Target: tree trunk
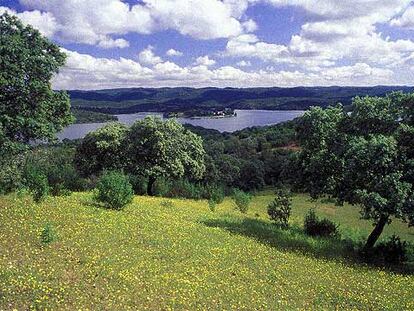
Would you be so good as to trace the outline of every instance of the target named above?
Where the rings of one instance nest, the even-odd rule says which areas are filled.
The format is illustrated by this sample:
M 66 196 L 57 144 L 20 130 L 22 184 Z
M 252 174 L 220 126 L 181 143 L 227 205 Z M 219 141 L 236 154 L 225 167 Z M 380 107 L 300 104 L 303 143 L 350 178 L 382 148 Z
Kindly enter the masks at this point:
M 369 236 L 366 243 L 364 247 L 364 250 L 368 250 L 372 249 L 375 244 L 380 236 L 384 228 L 388 221 L 388 217 L 382 216 L 379 220 L 378 222 Z
M 152 176 L 149 176 L 147 187 L 147 193 L 149 196 L 153 196 L 153 186 L 156 180 L 156 178 Z

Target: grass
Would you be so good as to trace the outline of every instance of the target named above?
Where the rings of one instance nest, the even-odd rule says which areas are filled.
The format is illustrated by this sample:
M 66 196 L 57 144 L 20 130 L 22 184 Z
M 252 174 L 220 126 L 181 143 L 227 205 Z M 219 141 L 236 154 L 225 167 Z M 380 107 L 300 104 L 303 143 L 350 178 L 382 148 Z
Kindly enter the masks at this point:
M 401 274 L 382 269 L 355 263 L 335 254 L 343 248 L 330 240 L 316 239 L 303 236 L 300 226 L 307 209 L 315 205 L 301 195 L 295 196 L 293 203 L 292 230 L 285 232 L 270 224 L 266 214 L 266 207 L 273 197 L 267 193 L 254 197 L 246 216 L 235 210 L 234 203 L 227 199 L 211 213 L 207 201 L 199 201 L 141 197 L 135 197 L 134 202 L 121 212 L 94 207 L 91 193 L 76 193 L 69 197 L 50 198 L 36 206 L 29 197 L 14 195 L 0 198 L 0 309 L 113 309 L 117 310 L 136 309 L 169 310 L 173 309 L 246 310 L 348 309 L 361 310 L 414 310 L 414 276 Z M 359 220 L 357 210 L 348 206 L 335 210 L 331 204 L 319 204 L 317 212 L 340 223 L 342 234 L 350 237 L 365 236 L 371 228 L 370 223 Z M 414 231 L 395 221 L 384 234 L 396 233 L 412 242 Z M 46 225 L 53 227 L 57 239 L 48 244 L 41 243 L 41 235 Z

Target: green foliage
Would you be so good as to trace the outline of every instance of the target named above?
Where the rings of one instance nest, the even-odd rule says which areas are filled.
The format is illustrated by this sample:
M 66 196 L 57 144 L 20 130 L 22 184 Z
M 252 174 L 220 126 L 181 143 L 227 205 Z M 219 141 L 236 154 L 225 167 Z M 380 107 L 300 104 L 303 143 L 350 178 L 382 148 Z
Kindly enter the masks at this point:
M 302 149 L 299 161 L 302 169 L 301 182 L 312 195 L 316 197 L 326 194 L 337 199 L 340 204 L 347 202 L 361 207 L 361 214 L 363 218 L 372 220 L 375 226 L 366 243 L 366 248 L 372 248 L 386 225 L 395 217 L 414 225 L 414 185 L 414 157 L 413 146 L 414 130 L 411 123 L 413 118 L 412 104 L 414 95 L 398 93 L 393 93 L 383 98 L 373 97 L 355 98 L 353 102 L 353 111 L 349 114 L 340 106 L 324 110 L 320 108 L 313 108 L 304 115 L 298 127 L 298 134 Z
M 287 228 L 289 224 L 289 218 L 291 214 L 292 205 L 291 200 L 291 194 L 287 191 L 282 189 L 276 190 L 276 196 L 274 200 L 269 204 L 267 208 L 267 212 L 271 220 L 285 228 Z
M 171 181 L 168 180 L 164 178 L 158 178 L 154 183 L 152 187 L 152 194 L 159 197 L 168 197 L 172 186 Z M 145 192 L 147 195 L 148 188 L 148 186 Z
M 210 211 L 215 212 L 216 208 L 216 201 L 214 201 L 211 197 L 208 201 L 208 204 Z
M 133 192 L 132 187 L 127 176 L 122 173 L 115 171 L 105 171 L 99 180 L 97 187 L 96 200 L 103 203 L 108 207 L 112 209 L 120 210 L 126 205 L 132 202 L 133 196 Z
M 93 132 L 87 134 L 78 147 L 77 147 L 74 161 L 77 168 L 83 176 L 98 175 L 104 170 L 113 170 L 122 169 L 126 164 L 124 149 L 125 147 L 124 142 L 128 129 L 125 125 L 115 122 L 107 125 Z
M 337 226 L 335 223 L 326 218 L 320 219 L 317 216 L 314 209 L 310 209 L 306 215 L 304 221 L 304 227 L 305 233 L 311 236 L 334 237 L 339 234 Z
M 146 178 L 142 176 L 129 174 L 129 179 L 135 194 L 138 195 L 143 195 L 147 193 L 147 186 L 148 182 L 147 178 Z
M 12 157 L 8 156 L 10 154 L 2 156 L 0 151 L 0 194 L 7 194 L 14 191 L 20 189 L 23 183 L 22 168 L 24 164 L 24 160 L 25 156 L 24 153 L 20 154 L 17 154 Z
M 170 188 L 167 194 L 168 197 L 186 198 L 200 200 L 203 196 L 203 188 L 201 185 L 193 183 L 185 179 L 183 180 L 175 180 L 170 182 Z
M 218 204 L 222 203 L 225 197 L 225 193 L 223 187 L 222 187 L 215 185 L 206 185 L 204 188 L 204 198 L 211 200 L 217 204 Z
M 161 119 L 147 116 L 144 120 L 138 121 L 132 126 L 128 132 L 125 146 L 127 154 L 129 160 L 128 167 L 131 171 L 139 175 L 148 176 L 148 194 L 152 195 L 152 188 L 155 181 L 160 177 L 167 178 L 177 178 L 200 179 L 203 175 L 205 170 L 204 159 L 205 153 L 201 138 L 193 133 L 187 130 L 175 120 L 170 120 L 163 122 Z
M 238 210 L 243 213 L 247 213 L 251 200 L 251 196 L 247 193 L 241 190 L 237 189 L 235 189 L 233 193 L 233 199 L 235 203 Z
M 382 257 L 385 263 L 392 264 L 400 264 L 406 261 L 408 252 L 407 247 L 407 242 L 401 241 L 400 237 L 396 236 L 397 235 L 393 235 L 385 241 L 378 244 L 375 251 L 379 253 Z
M 108 114 L 80 109 L 71 109 L 72 112 L 75 118 L 75 123 L 77 124 L 90 123 L 99 123 L 115 121 L 114 122 L 118 121 L 118 119 L 116 116 Z
M 60 145 L 50 146 L 40 146 L 32 149 L 26 153 L 23 170 L 29 170 L 34 169 L 43 173 L 47 178 L 50 189 L 50 194 L 54 196 L 65 195 L 69 194 L 72 191 L 81 191 L 87 189 L 87 184 L 86 180 L 80 177 L 73 164 L 74 150 L 72 147 L 61 144 Z
M 42 171 L 35 167 L 27 167 L 24 173 L 24 184 L 30 191 L 32 195 L 35 202 L 38 203 L 44 200 L 48 196 L 50 189 L 48 183 L 47 177 Z
M 48 223 L 47 223 L 42 230 L 41 233 L 40 237 L 41 243 L 46 245 L 51 243 L 56 240 L 56 234 L 52 224 Z
M 4 13 L 0 18 L 0 61 L 1 65 L 0 76 L 0 136 L 1 149 L 11 143 L 24 143 L 38 139 L 51 140 L 55 138 L 55 134 L 73 121 L 70 112 L 70 104 L 68 95 L 64 92 L 54 92 L 51 87 L 51 79 L 65 63 L 66 55 L 60 51 L 60 48 L 41 35 L 39 31 L 34 29 L 30 26 L 25 26 L 14 16 Z

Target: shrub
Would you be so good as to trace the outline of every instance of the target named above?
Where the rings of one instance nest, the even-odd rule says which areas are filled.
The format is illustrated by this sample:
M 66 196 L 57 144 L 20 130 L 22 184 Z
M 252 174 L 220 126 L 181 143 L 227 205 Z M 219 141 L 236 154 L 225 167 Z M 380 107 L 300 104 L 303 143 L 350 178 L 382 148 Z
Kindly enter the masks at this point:
M 42 244 L 48 244 L 52 242 L 56 239 L 56 234 L 52 225 L 48 223 L 44 226 L 44 227 L 41 233 L 40 238 Z
M 247 213 L 249 206 L 250 205 L 251 197 L 249 194 L 242 191 L 238 189 L 235 189 L 233 193 L 233 198 L 238 210 L 243 213 Z
M 167 197 L 170 192 L 172 186 L 170 182 L 167 180 L 163 178 L 158 178 L 155 182 L 153 186 L 153 193 L 155 196 L 162 197 Z
M 145 195 L 147 192 L 147 178 L 143 177 L 144 176 L 133 175 L 129 175 L 129 179 L 132 186 L 133 190 L 136 195 Z
M 283 227 L 287 228 L 290 215 L 291 215 L 291 197 L 289 191 L 279 190 L 276 192 L 276 196 L 273 202 L 268 205 L 267 211 L 270 218 L 272 220 L 276 223 L 281 225 Z
M 104 172 L 98 183 L 97 187 L 96 200 L 105 204 L 110 208 L 119 210 L 132 201 L 133 196 L 133 192 L 132 187 L 127 176 L 120 172 L 114 171 L 110 171 L 108 172 Z
M 310 209 L 305 217 L 304 223 L 304 227 L 305 233 L 311 236 L 321 236 L 325 237 L 332 236 L 338 236 L 338 229 L 336 224 L 331 221 L 327 219 L 320 219 L 317 217 L 314 209 Z
M 215 211 L 216 207 L 216 203 L 211 197 L 208 201 L 208 205 L 210 210 L 213 212 Z
M 207 185 L 204 189 L 204 198 L 214 201 L 217 204 L 221 204 L 223 201 L 225 197 L 224 189 L 222 187 L 216 186 Z
M 23 170 L 25 172 L 33 170 L 36 170 L 42 173 L 47 178 L 50 192 L 51 195 L 56 196 L 70 194 L 71 191 L 82 191 L 87 189 L 86 180 L 80 177 L 73 164 L 73 158 L 74 150 L 71 146 L 63 145 L 59 145 L 55 146 L 39 146 L 32 149 L 26 154 Z
M 169 190 L 167 194 L 168 197 L 175 197 L 193 199 L 198 200 L 202 198 L 203 190 L 202 186 L 198 185 L 187 180 L 177 180 L 173 182 L 172 182 Z
M 394 264 L 398 264 L 402 263 L 407 260 L 407 242 L 401 241 L 400 236 L 392 235 L 389 239 L 383 242 L 379 243 L 376 249 L 379 253 L 379 254 L 383 259 L 385 263 Z
M 36 168 L 28 168 L 24 174 L 24 182 L 25 186 L 29 189 L 32 195 L 35 202 L 38 203 L 42 201 L 46 198 L 49 193 L 49 188 L 48 181 L 47 177 Z

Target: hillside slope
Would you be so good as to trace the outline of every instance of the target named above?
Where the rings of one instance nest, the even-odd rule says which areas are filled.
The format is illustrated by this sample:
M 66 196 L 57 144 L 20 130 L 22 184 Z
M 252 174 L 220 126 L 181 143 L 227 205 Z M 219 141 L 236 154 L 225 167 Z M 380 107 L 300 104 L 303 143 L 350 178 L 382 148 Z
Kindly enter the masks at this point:
M 340 102 L 345 105 L 350 104 L 353 97 L 358 96 L 382 96 L 393 91 L 414 92 L 414 87 L 398 86 L 352 87 L 303 87 L 281 88 L 277 87 L 259 88 L 153 88 L 133 88 L 84 91 L 74 90 L 68 91 L 71 98 L 72 107 L 114 114 L 123 113 L 133 113 L 146 111 L 159 112 L 182 112 L 197 109 L 205 110 L 230 108 L 235 109 L 297 110 L 304 110 L 312 106 L 320 106 L 325 107 Z
M 229 199 L 218 206 L 216 212 L 210 212 L 206 201 L 168 200 L 160 198 L 136 197 L 133 203 L 122 211 L 112 211 L 93 206 L 91 193 L 76 193 L 69 197 L 49 198 L 44 204 L 36 205 L 27 197 L 15 195 L 0 198 L 0 309 L 107 309 L 119 310 L 132 309 L 169 309 L 249 310 L 340 309 L 371 310 L 414 310 L 414 278 L 356 264 L 348 264 L 337 256 L 341 249 L 328 249 L 333 245 L 311 238 L 305 238 L 298 233 L 284 233 L 275 229 L 266 219 L 265 206 L 273 197 L 269 195 L 255 197 L 247 217 L 237 212 Z M 357 220 L 357 213 L 347 209 L 336 213 L 329 204 L 321 204 L 318 212 L 337 217 L 349 217 L 342 226 L 345 230 L 349 224 L 361 224 L 362 234 L 370 225 Z M 299 196 L 294 199 L 293 223 L 299 223 L 310 204 L 305 197 Z M 41 245 L 39 235 L 47 222 L 56 230 L 57 240 L 49 245 Z M 388 230 L 388 235 L 394 231 L 411 238 L 414 232 L 395 222 Z

